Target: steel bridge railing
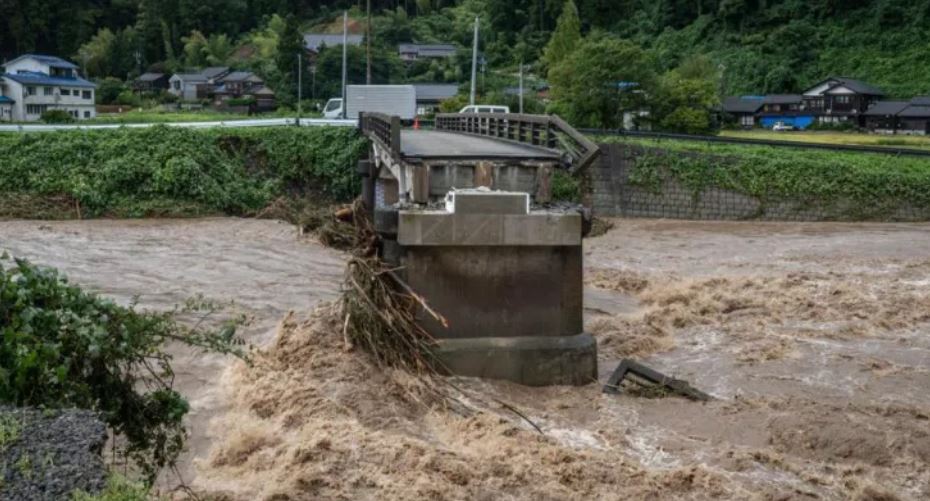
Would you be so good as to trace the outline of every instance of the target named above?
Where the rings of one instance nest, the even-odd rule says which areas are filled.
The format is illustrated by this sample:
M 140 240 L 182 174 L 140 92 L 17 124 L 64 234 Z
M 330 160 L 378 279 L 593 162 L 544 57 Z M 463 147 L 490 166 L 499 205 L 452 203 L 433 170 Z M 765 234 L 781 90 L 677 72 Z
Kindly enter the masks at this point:
M 573 172 L 585 169 L 596 159 L 600 152 L 598 146 L 559 117 L 552 115 L 507 114 L 495 113 L 465 113 L 463 114 L 440 114 L 435 116 L 435 129 L 440 130 L 488 137 L 546 148 L 559 151 L 563 154 L 563 158 Z
M 362 132 L 371 139 L 380 143 L 380 146 L 388 150 L 394 158 L 399 158 L 401 153 L 401 122 L 399 117 L 381 113 L 367 112 L 363 112 L 359 114 L 358 124 Z

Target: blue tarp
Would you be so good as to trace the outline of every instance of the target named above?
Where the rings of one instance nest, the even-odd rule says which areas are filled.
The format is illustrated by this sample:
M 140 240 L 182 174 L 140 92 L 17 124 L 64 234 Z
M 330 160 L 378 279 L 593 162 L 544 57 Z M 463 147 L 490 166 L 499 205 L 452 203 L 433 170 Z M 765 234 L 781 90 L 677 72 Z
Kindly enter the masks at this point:
M 807 115 L 793 116 L 786 116 L 772 115 L 770 116 L 764 116 L 760 117 L 760 123 L 762 127 L 770 129 L 774 126 L 776 122 L 783 122 L 787 125 L 791 125 L 799 129 L 805 129 L 811 125 L 814 121 L 814 116 Z

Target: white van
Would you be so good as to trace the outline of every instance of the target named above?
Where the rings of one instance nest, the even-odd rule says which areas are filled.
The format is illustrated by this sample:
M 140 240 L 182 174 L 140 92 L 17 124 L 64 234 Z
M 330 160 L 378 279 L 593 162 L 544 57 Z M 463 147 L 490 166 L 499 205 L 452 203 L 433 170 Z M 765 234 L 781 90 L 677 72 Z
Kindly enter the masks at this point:
M 459 113 L 463 114 L 474 113 L 500 113 L 507 114 L 511 112 L 508 106 L 496 105 L 469 105 L 461 109 Z

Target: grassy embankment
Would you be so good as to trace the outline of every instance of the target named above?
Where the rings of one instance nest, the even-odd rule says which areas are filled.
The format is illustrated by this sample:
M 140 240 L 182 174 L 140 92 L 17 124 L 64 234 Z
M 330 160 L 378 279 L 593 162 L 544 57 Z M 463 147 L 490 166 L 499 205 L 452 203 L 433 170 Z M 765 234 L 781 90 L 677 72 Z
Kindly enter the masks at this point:
M 786 200 L 827 207 L 842 208 L 841 218 L 852 220 L 880 220 L 902 207 L 930 211 L 930 158 L 908 157 L 880 154 L 836 152 L 796 148 L 722 144 L 691 141 L 615 138 L 600 138 L 599 141 L 616 141 L 645 148 L 644 152 L 638 156 L 631 177 L 632 183 L 651 190 L 660 190 L 664 179 L 673 178 L 692 191 L 697 199 L 706 188 L 717 187 L 747 194 L 765 203 Z M 684 155 L 664 155 L 664 151 L 691 153 Z
M 349 199 L 356 194 L 358 184 L 354 166 L 366 143 L 353 128 L 337 128 L 185 129 L 154 127 L 147 129 L 128 129 L 89 131 L 69 131 L 35 134 L 0 134 L 0 208 L 0 218 L 64 219 L 68 218 L 227 215 L 254 216 L 267 215 L 297 220 L 306 208 Z
M 918 148 L 930 149 L 930 137 L 918 136 L 886 135 L 868 134 L 856 132 L 836 132 L 804 131 L 778 132 L 761 130 L 727 130 L 721 131 L 720 135 L 726 137 L 769 140 L 790 141 L 809 143 L 821 143 L 843 145 L 853 145 Z

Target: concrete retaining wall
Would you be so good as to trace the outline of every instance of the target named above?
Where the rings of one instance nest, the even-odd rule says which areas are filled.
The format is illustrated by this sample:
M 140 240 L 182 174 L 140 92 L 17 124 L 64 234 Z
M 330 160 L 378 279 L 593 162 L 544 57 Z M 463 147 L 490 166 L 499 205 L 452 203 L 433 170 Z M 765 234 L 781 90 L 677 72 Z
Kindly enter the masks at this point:
M 665 178 L 657 191 L 631 185 L 629 179 L 635 164 L 636 157 L 645 151 L 642 147 L 613 143 L 601 145 L 602 157 L 591 167 L 588 197 L 596 215 L 608 217 L 632 217 L 719 220 L 733 220 L 750 219 L 780 221 L 802 221 L 855 220 L 862 210 L 847 203 L 787 200 L 770 201 L 764 205 L 760 200 L 741 193 L 711 187 L 696 195 L 673 179 Z M 930 209 L 902 206 L 884 213 L 883 220 L 896 221 L 930 221 Z M 672 152 L 671 155 L 692 154 Z

